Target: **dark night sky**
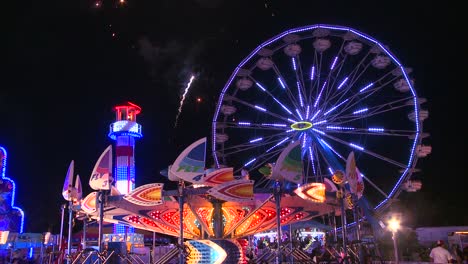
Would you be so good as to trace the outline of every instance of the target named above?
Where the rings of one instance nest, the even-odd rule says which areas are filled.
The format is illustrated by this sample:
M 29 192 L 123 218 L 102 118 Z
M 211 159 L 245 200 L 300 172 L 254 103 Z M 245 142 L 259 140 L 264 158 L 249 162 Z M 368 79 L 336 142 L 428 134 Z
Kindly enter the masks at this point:
M 13 3 L 2 11 L 13 14 L 1 39 L 7 46 L 3 51 L 3 76 L 0 91 L 0 144 L 8 150 L 7 175 L 17 182 L 16 204 L 26 213 L 26 232 L 58 231 L 60 226 L 60 205 L 65 202 L 60 192 L 70 160 L 75 160 L 75 172 L 81 176 L 85 195 L 90 192 L 87 182 L 95 162 L 104 149 L 112 142 L 107 137 L 109 124 L 114 121 L 113 106 L 130 100 L 143 108 L 137 120 L 143 126 L 144 136 L 136 145 L 137 185 L 164 180 L 158 172 L 174 161 L 178 153 L 195 140 L 210 135 L 211 122 L 217 98 L 227 79 L 240 61 L 262 42 L 290 28 L 316 24 L 334 24 L 352 27 L 371 36 L 390 47 L 402 63 L 414 69 L 415 87 L 419 96 L 429 99 L 425 106 L 430 112 L 423 129 L 432 135 L 424 142 L 433 146 L 432 154 L 418 162 L 423 186 L 421 192 L 402 195 L 406 210 L 406 224 L 414 226 L 449 225 L 468 225 L 464 185 L 466 173 L 463 166 L 466 141 L 459 119 L 466 119 L 462 95 L 466 52 L 465 43 L 461 43 L 463 30 L 456 26 L 463 19 L 455 12 L 459 7 L 437 5 L 431 1 L 408 5 L 406 1 L 246 1 L 190 0 L 179 1 L 129 0 L 125 6 L 119 7 L 116 1 L 104 0 L 102 8 L 94 8 L 92 1 L 40 1 Z M 187 97 L 177 127 L 173 125 L 184 86 L 193 71 L 198 75 Z M 148 57 L 147 46 L 153 47 L 153 57 Z M 204 100 L 200 105 L 194 101 L 197 96 Z

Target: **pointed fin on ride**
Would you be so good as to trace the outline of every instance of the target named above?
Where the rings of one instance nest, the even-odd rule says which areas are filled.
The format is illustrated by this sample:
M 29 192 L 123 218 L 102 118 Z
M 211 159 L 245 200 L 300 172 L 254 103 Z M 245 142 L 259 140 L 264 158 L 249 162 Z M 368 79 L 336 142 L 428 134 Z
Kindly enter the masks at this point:
M 301 153 L 302 149 L 299 140 L 287 146 L 281 153 L 277 161 L 273 170 L 271 178 L 275 180 L 286 180 L 295 183 L 299 184 L 303 182 L 303 173 L 302 158 Z
M 72 200 L 71 194 L 73 187 L 73 182 L 74 164 L 74 160 L 72 160 L 69 165 L 65 179 L 62 191 L 62 194 L 65 200 L 70 201 Z
M 112 145 L 109 145 L 104 151 L 101 155 L 96 163 L 91 175 L 89 182 L 90 187 L 94 190 L 98 191 L 99 190 L 110 190 L 113 179 L 112 176 Z
M 206 136 L 196 141 L 186 148 L 177 158 L 173 164 L 169 166 L 168 173 L 168 178 L 173 181 L 185 180 L 188 181 L 193 182 L 196 177 L 204 174 L 205 167 L 206 145 Z

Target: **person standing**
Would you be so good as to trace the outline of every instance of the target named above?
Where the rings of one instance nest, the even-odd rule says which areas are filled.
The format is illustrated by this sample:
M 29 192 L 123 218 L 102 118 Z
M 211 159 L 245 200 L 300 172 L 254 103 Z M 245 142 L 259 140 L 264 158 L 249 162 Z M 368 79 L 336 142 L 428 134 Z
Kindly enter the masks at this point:
M 429 254 L 432 263 L 451 263 L 453 259 L 452 255 L 451 254 L 448 250 L 444 248 L 444 243 L 442 240 L 438 240 L 435 247 L 431 250 L 430 255 Z

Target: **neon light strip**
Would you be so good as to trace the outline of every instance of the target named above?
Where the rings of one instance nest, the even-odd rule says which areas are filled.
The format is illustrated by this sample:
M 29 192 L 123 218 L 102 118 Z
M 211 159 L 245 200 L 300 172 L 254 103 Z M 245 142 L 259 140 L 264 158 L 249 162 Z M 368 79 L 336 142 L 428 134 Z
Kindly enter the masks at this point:
M 318 97 L 317 98 L 314 104 L 314 107 L 316 107 L 321 97 L 323 91 L 327 83 L 326 81 L 325 81 L 322 87 Z
M 340 84 L 337 89 L 338 89 L 338 90 L 342 88 L 343 85 L 347 82 L 348 78 L 347 76 Z
M 334 59 L 334 60 L 330 68 L 330 70 L 333 70 L 336 64 L 338 58 L 337 55 Z
M 364 148 L 358 145 L 351 143 L 349 143 L 350 146 L 356 149 L 358 149 L 362 151 L 363 149 L 364 151 Z
M 372 86 L 373 86 L 373 83 L 371 83 L 369 84 L 360 90 L 359 92 L 362 92 L 366 90 Z
M 368 111 L 368 108 L 362 108 L 364 109 L 357 110 L 353 112 L 353 114 L 357 114 L 362 113 Z
M 286 89 L 286 87 L 284 83 L 280 77 L 277 78 L 279 82 L 283 89 Z

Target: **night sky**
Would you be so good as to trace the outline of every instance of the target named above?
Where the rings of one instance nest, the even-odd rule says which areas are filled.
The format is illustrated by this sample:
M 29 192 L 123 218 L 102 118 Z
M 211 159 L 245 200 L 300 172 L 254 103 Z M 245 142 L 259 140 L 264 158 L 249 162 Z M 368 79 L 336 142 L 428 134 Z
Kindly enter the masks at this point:
M 136 185 L 166 181 L 158 172 L 173 162 L 179 153 L 192 142 L 204 136 L 210 137 L 211 123 L 219 93 L 234 69 L 245 56 L 266 40 L 290 28 L 316 24 L 333 24 L 351 27 L 371 36 L 388 46 L 404 65 L 413 68 L 417 94 L 429 101 L 422 107 L 429 110 L 429 117 L 424 123 L 423 130 L 431 135 L 423 142 L 432 146 L 432 154 L 418 162 L 418 178 L 422 179 L 423 187 L 418 193 L 404 193 L 400 196 L 405 224 L 414 227 L 444 225 L 468 225 L 468 214 L 466 208 L 466 140 L 462 125 L 466 118 L 465 95 L 466 43 L 461 41 L 466 30 L 458 26 L 463 17 L 457 15 L 458 6 L 442 6 L 431 1 L 408 5 L 406 1 L 233 1 L 205 0 L 179 1 L 129 0 L 125 4 L 104 0 L 98 8 L 93 1 L 12 1 L 2 11 L 10 17 L 1 39 L 7 46 L 3 49 L 0 97 L 0 144 L 8 151 L 7 176 L 17 181 L 16 204 L 24 210 L 26 217 L 25 232 L 60 231 L 60 205 L 65 203 L 61 191 L 69 163 L 75 160 L 75 172 L 81 176 L 85 197 L 90 191 L 88 180 L 97 158 L 112 141 L 107 136 L 109 125 L 116 119 L 112 107 L 127 101 L 141 105 L 142 113 L 137 117 L 145 136 L 136 143 Z M 197 76 L 185 101 L 176 128 L 174 124 L 182 92 L 192 73 Z

